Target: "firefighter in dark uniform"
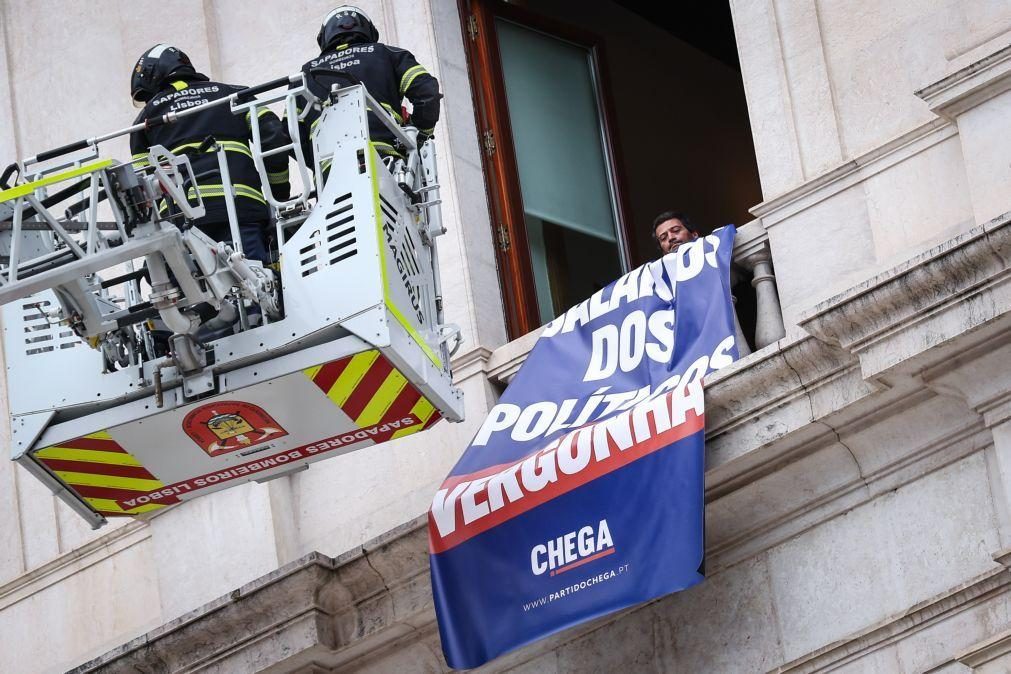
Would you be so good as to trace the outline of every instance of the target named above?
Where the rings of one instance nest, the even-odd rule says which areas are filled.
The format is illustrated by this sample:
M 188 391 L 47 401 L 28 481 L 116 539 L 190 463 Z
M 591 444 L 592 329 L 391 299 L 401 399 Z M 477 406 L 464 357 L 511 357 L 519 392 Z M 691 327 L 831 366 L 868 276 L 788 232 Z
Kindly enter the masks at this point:
M 270 209 L 263 195 L 250 148 L 251 120 L 231 113 L 226 103 L 174 122 L 132 133 L 130 140 L 132 156 L 139 163 L 146 157 L 149 146 L 160 145 L 177 154 L 189 149 L 191 164 L 206 211 L 206 215 L 193 223 L 217 242 L 231 239 L 222 181 L 216 154 L 208 149 L 199 154 L 193 154 L 210 135 L 225 149 L 230 178 L 234 188 L 236 212 L 244 253 L 250 259 L 269 264 L 266 234 L 270 219 Z M 245 87 L 210 81 L 208 77 L 196 71 L 187 55 L 175 47 L 159 44 L 145 52 L 138 61 L 131 76 L 131 96 L 137 106 L 143 108 L 135 123 L 226 97 Z M 289 194 L 288 155 L 279 154 L 265 159 L 270 185 L 275 199 L 287 199 Z M 276 114 L 264 108 L 260 112 L 261 141 L 265 149 L 281 146 L 289 140 Z M 196 198 L 192 186 L 189 197 Z
M 300 127 L 303 150 L 308 162 L 312 156 L 310 135 L 334 84 L 345 86 L 356 81 L 362 83 L 373 97 L 402 125 L 406 121 L 401 114 L 403 98 L 407 98 L 413 107 L 409 122 L 418 129 L 419 146 L 433 134 L 439 115 L 441 97 L 438 81 L 421 66 L 409 51 L 380 43 L 377 29 L 365 13 L 356 7 L 344 5 L 330 12 L 324 19 L 317 38 L 321 55 L 303 65 L 309 90 L 319 100 L 302 103 L 313 106 Z M 369 117 L 370 139 L 381 157 L 403 157 L 392 133 L 370 112 Z M 351 76 L 351 81 L 340 74 Z

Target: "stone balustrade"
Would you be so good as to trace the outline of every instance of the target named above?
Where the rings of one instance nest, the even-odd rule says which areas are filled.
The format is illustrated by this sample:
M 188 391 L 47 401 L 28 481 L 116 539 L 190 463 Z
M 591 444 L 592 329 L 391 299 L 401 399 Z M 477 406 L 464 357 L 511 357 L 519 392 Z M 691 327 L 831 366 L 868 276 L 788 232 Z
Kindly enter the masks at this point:
M 751 272 L 751 284 L 755 291 L 757 308 L 753 342 L 757 349 L 761 349 L 785 337 L 785 328 L 773 270 L 771 253 L 767 234 L 760 221 L 756 220 L 746 224 L 739 229 L 735 242 L 733 260 L 736 266 Z M 738 320 L 737 325 L 737 337 L 741 358 L 751 353 L 749 343 Z

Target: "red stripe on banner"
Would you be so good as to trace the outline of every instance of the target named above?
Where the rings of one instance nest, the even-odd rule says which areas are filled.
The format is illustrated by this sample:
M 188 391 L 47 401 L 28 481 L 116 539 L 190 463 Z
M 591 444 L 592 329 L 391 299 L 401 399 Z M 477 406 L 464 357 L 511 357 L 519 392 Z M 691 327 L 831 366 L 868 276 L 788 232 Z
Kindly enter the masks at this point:
M 461 497 L 452 504 L 456 526 L 453 531 L 444 537 L 440 537 L 433 512 L 429 510 L 429 544 L 431 553 L 436 554 L 446 551 L 482 533 L 549 501 L 607 474 L 619 469 L 645 456 L 704 429 L 704 417 L 689 409 L 685 422 L 658 435 L 654 434 L 646 439 L 623 450 L 618 449 L 613 440 L 609 438 L 609 452 L 605 459 L 598 461 L 593 457 L 583 469 L 571 475 L 565 474 L 556 468 L 557 480 L 534 492 L 524 489 L 522 481 L 517 475 L 517 482 L 523 494 L 521 498 L 510 502 L 506 496 L 504 505 L 499 509 L 484 515 L 470 524 L 463 524 Z M 485 484 L 473 496 L 475 503 L 486 506 L 488 496 Z M 607 419 L 587 427 L 581 432 L 592 432 L 592 426 L 597 426 L 612 419 Z M 506 469 L 515 467 L 518 473 L 521 460 L 507 465 Z M 462 481 L 457 479 L 457 485 L 469 480 L 462 476 Z M 628 422 L 631 429 L 632 419 L 628 414 Z M 655 432 L 655 426 L 650 424 L 651 430 Z M 553 454 L 548 460 L 555 461 Z
M 388 375 L 393 371 L 392 365 L 381 355 L 373 364 L 360 381 L 347 401 L 341 408 L 352 420 L 357 418 L 376 394 Z
M 126 450 L 121 447 L 118 443 L 112 440 L 89 438 L 82 437 L 55 444 L 52 446 L 76 449 L 105 451 L 112 452 L 126 453 Z
M 143 479 L 151 480 L 156 479 L 151 473 L 141 466 L 127 466 L 104 463 L 86 462 L 62 459 L 43 459 L 38 459 L 53 471 L 62 471 Z
M 438 411 L 434 411 L 432 415 L 426 423 L 422 430 L 427 430 L 435 424 L 442 419 L 441 415 Z
M 127 499 L 134 498 L 140 494 L 144 494 L 149 493 L 116 488 L 92 486 L 86 485 L 73 485 L 69 487 L 82 497 L 89 498 L 98 498 L 114 500 L 118 502 Z M 161 504 L 171 504 L 179 502 L 179 499 L 174 496 L 170 495 L 155 501 Z
M 613 547 L 588 557 L 584 558 L 565 566 L 558 568 L 550 573 L 551 576 L 555 576 L 583 565 L 596 560 L 611 555 L 617 551 Z
M 347 366 L 352 358 L 347 358 L 329 362 L 322 366 L 313 379 L 314 383 L 325 393 L 328 393 L 330 389 Z

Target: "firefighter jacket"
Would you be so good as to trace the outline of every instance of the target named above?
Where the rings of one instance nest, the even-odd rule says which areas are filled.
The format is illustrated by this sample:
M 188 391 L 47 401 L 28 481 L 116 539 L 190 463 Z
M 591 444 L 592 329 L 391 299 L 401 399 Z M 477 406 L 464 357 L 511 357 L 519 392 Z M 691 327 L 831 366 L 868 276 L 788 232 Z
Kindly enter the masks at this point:
M 353 83 L 329 73 L 343 73 L 362 83 L 371 95 L 401 124 L 406 123 L 401 114 L 401 101 L 406 97 L 413 106 L 410 123 L 419 129 L 419 143 L 432 134 L 439 117 L 441 95 L 438 82 L 415 58 L 409 51 L 376 42 L 337 45 L 302 66 L 310 91 L 319 101 L 302 102 L 314 106 L 300 125 L 302 145 L 308 162 L 311 157 L 311 134 L 326 102 L 333 84 L 346 85 Z M 381 156 L 400 155 L 393 135 L 370 111 L 369 118 L 370 138 Z
M 132 133 L 130 141 L 134 160 L 142 166 L 150 146 L 162 145 L 175 154 L 191 148 L 195 151 L 210 135 L 224 148 L 231 181 L 234 187 L 236 212 L 239 224 L 270 221 L 270 210 L 261 190 L 261 182 L 253 161 L 249 143 L 251 136 L 249 113 L 243 117 L 231 113 L 226 103 L 171 123 Z M 231 95 L 244 87 L 203 80 L 199 77 L 174 80 L 147 103 L 134 124 L 172 112 L 177 112 Z M 197 226 L 227 222 L 223 183 L 220 173 L 216 154 L 212 151 L 190 155 L 190 161 L 207 214 L 196 222 Z M 268 178 L 275 198 L 287 199 L 289 194 L 288 159 L 287 154 L 278 154 L 265 159 Z M 267 108 L 259 110 L 261 142 L 266 150 L 289 143 L 279 118 Z M 188 198 L 195 199 L 195 194 L 191 186 Z

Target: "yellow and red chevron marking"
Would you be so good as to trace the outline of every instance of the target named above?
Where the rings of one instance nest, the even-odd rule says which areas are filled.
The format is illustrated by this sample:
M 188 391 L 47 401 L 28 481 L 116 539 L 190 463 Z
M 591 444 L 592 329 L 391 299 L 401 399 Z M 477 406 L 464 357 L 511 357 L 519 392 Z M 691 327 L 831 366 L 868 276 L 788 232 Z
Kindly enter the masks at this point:
M 149 504 L 130 509 L 123 509 L 116 503 L 117 499 L 128 498 L 162 488 L 164 484 L 143 467 L 139 461 L 113 440 L 106 431 L 100 431 L 33 452 L 34 458 L 55 474 L 95 510 L 104 516 L 118 516 L 135 515 L 165 507 L 164 504 Z
M 430 427 L 442 417 L 431 403 L 384 357 L 375 349 L 304 370 L 305 374 L 323 391 L 332 402 L 343 410 L 360 429 L 398 420 L 412 415 L 420 422 L 399 430 L 392 434 L 393 439 L 405 436 Z

